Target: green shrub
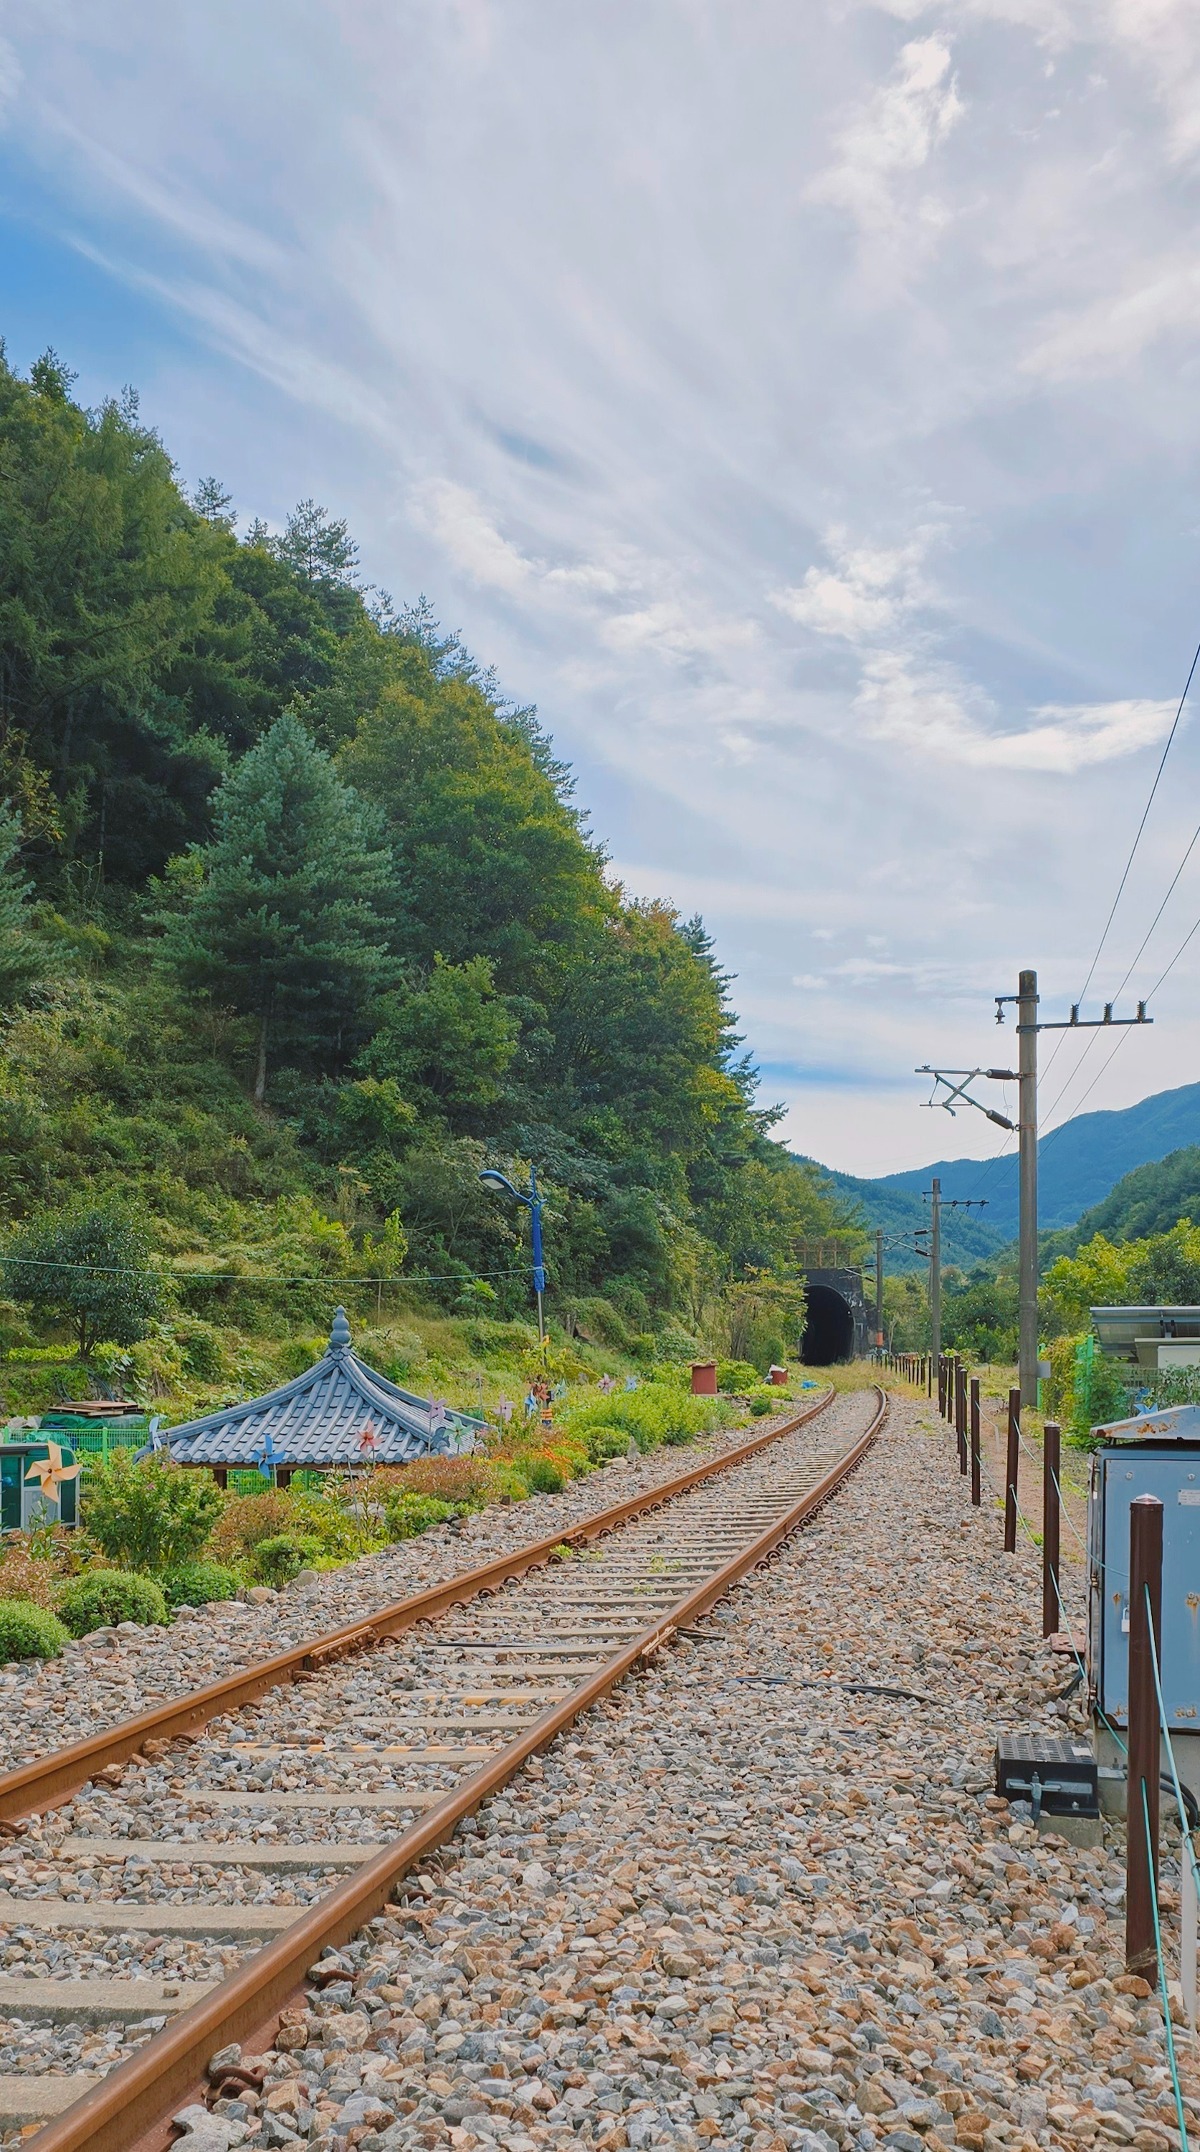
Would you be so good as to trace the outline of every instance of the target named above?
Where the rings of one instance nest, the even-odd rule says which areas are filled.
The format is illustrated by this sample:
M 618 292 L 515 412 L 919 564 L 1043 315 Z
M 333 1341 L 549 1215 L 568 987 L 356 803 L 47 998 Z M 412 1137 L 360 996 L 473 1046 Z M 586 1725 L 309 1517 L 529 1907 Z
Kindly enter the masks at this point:
M 402 1541 L 421 1534 L 434 1526 L 445 1522 L 457 1514 L 456 1506 L 431 1495 L 407 1491 L 393 1497 L 385 1503 L 385 1516 L 389 1538 L 395 1541 Z
M 198 1555 L 222 1510 L 222 1495 L 208 1472 L 174 1466 L 162 1453 L 136 1461 L 128 1449 L 114 1450 L 107 1460 L 86 1466 L 86 1523 L 91 1536 L 109 1560 L 128 1569 L 154 1573 L 172 1569 Z
M 565 1485 L 565 1475 L 559 1466 L 550 1458 L 534 1454 L 528 1461 L 524 1468 L 531 1492 L 554 1494 L 561 1492 Z
M 210 1537 L 210 1553 L 224 1563 L 236 1563 L 244 1560 L 261 1541 L 291 1530 L 295 1521 L 294 1498 L 290 1493 L 264 1485 L 262 1491 L 247 1495 L 236 1495 L 228 1498 Z
M 320 1490 L 302 1491 L 290 1496 L 294 1516 L 286 1529 L 289 1535 L 314 1544 L 316 1553 L 337 1560 L 347 1560 L 378 1549 L 384 1542 L 381 1530 L 367 1508 L 369 1500 L 361 1481 L 348 1482 L 330 1472 Z
M 166 1599 L 158 1584 L 145 1575 L 118 1569 L 90 1571 L 65 1587 L 58 1597 L 56 1612 L 72 1636 L 81 1637 L 99 1628 L 130 1621 L 146 1625 L 165 1625 L 168 1618 Z
M 29 1602 L 0 1600 L 0 1662 L 31 1658 L 49 1659 L 60 1654 L 70 1639 L 69 1631 L 54 1614 Z
M 761 1385 L 761 1378 L 758 1369 L 749 1362 L 733 1360 L 723 1360 L 718 1363 L 717 1376 L 718 1389 L 732 1395 L 744 1395 Z
M 635 1390 L 617 1392 L 607 1398 L 591 1394 L 565 1401 L 562 1410 L 567 1433 L 584 1437 L 592 1458 L 622 1453 L 631 1438 L 644 1453 L 661 1446 L 687 1443 L 703 1432 L 729 1423 L 733 1411 L 726 1401 L 693 1397 L 673 1382 L 644 1382 Z M 621 1431 L 620 1449 L 597 1446 L 596 1432 Z
M 217 1382 L 227 1373 L 227 1358 L 221 1334 L 215 1326 L 198 1317 L 178 1316 L 172 1320 L 171 1328 L 186 1371 L 200 1382 Z
M 625 1429 L 616 1427 L 590 1426 L 585 1429 L 589 1455 L 593 1462 L 601 1462 L 626 1455 L 632 1438 Z
M 493 1499 L 504 1503 L 527 1500 L 530 1490 L 524 1467 L 508 1462 L 497 1462 L 491 1469 Z
M 250 1559 L 250 1567 L 257 1581 L 279 1589 L 294 1579 L 302 1568 L 309 1567 L 321 1554 L 321 1545 L 315 1538 L 279 1534 L 260 1541 L 253 1550 Z
M 755 1391 L 749 1396 L 749 1409 L 753 1417 L 767 1416 L 779 1410 L 782 1394 L 776 1390 L 763 1388 Z
M 241 1586 L 237 1571 L 218 1563 L 199 1561 L 185 1563 L 166 1573 L 158 1580 L 169 1608 L 173 1610 L 180 1605 L 200 1606 L 210 1602 L 234 1597 Z

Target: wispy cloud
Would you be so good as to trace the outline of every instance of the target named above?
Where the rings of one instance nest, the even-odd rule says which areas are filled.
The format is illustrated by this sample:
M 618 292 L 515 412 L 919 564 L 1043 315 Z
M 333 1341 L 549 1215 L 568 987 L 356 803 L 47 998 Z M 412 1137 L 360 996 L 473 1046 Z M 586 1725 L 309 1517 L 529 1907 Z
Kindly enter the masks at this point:
M 936 35 L 909 42 L 902 48 L 890 78 L 854 111 L 835 138 L 833 161 L 810 183 L 809 200 L 845 210 L 867 235 L 876 236 L 892 232 L 906 215 L 930 226 L 942 223 L 947 213 L 944 203 L 931 193 L 913 197 L 904 183 L 921 172 L 965 112 L 953 71 L 949 44 Z
M 402 597 L 424 590 L 520 697 L 539 702 L 631 887 L 705 909 L 733 971 L 753 1044 L 778 1064 L 812 1070 L 807 1030 L 819 999 L 823 1080 L 804 1084 L 802 1147 L 866 1164 L 871 1149 L 926 1141 L 880 1078 L 938 1051 L 973 1056 L 964 1011 L 1040 951 L 1049 992 L 1070 992 L 1111 896 L 1111 864 L 1187 667 L 1199 560 L 1189 449 L 1200 304 L 1192 192 L 1200 146 L 1200 9 L 1190 0 L 783 0 L 740 11 L 661 0 L 532 11 L 519 0 L 346 0 L 337 9 L 219 0 L 191 15 L 144 0 L 6 0 L 0 68 L 7 173 L 25 184 L 31 228 L 63 236 L 138 322 L 115 378 L 138 380 L 186 479 L 221 472 L 248 515 L 312 492 L 352 519 L 371 577 Z M 1160 792 L 1115 983 L 1190 831 L 1198 749 L 1186 724 L 1176 745 L 1184 780 Z M 1196 985 L 1182 964 L 1172 1020 L 1155 1031 L 1156 1082 L 1185 1081 L 1200 1050 Z M 112 341 L 75 332 L 86 394 L 113 387 Z M 847 1112 L 837 1069 L 876 1072 L 878 1113 Z M 47 309 L 42 286 L 19 295 L 21 322 Z M 1132 1045 L 1111 1080 L 1142 1081 Z

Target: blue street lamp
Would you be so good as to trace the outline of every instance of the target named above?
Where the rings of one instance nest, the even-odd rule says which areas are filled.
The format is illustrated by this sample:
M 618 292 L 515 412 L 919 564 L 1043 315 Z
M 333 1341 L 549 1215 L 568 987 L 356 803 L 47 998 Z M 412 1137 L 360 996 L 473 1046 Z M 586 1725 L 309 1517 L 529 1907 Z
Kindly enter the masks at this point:
M 479 1176 L 483 1183 L 505 1191 L 520 1204 L 529 1209 L 531 1217 L 532 1267 L 537 1306 L 540 1347 L 544 1350 L 546 1342 L 543 1315 L 543 1298 L 545 1287 L 545 1276 L 542 1233 L 541 1203 L 537 1189 L 535 1168 L 531 1165 L 529 1194 L 524 1194 L 502 1173 L 495 1169 L 483 1170 Z

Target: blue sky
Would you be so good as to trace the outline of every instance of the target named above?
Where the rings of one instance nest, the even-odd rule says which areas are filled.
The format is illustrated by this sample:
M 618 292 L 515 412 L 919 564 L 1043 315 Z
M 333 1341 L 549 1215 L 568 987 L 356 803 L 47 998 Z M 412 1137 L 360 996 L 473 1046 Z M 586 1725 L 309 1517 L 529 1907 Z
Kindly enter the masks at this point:
M 1 327 L 19 365 L 52 342 L 93 399 L 132 381 L 190 483 L 216 473 L 249 521 L 312 494 L 352 522 L 369 576 L 404 600 L 423 590 L 518 699 L 537 702 L 629 889 L 703 911 L 736 984 L 743 1026 L 800 1149 L 861 1173 L 994 1145 L 983 1121 L 930 1122 L 913 1064 L 994 1059 L 991 997 L 1036 963 L 1051 1014 L 1080 990 L 1200 631 L 1197 391 L 1200 15 L 1190 0 L 754 0 L 614 0 L 597 12 L 505 0 L 261 0 L 257 8 L 118 0 L 8 0 L 0 49 Z M 1156 1029 L 1132 1037 L 1089 1092 L 1109 1049 L 1094 1047 L 1053 1114 L 1127 1101 L 1200 1074 L 1196 938 L 1155 1001 Z M 1200 814 L 1195 728 L 1185 722 L 1094 987 L 1115 992 Z M 1200 911 L 1200 847 L 1127 991 L 1149 988 Z M 1047 1107 L 1082 1049 L 1071 1040 L 1057 1059 Z

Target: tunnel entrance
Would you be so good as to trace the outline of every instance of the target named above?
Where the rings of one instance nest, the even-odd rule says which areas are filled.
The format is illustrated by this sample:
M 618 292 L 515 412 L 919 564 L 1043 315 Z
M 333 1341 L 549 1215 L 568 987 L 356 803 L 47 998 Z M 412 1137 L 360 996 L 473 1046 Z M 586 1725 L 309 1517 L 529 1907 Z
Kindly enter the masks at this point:
M 849 1360 L 854 1356 L 855 1324 L 852 1309 L 841 1293 L 831 1287 L 809 1282 L 807 1294 L 806 1320 L 801 1349 L 802 1360 L 807 1365 L 821 1367 Z

